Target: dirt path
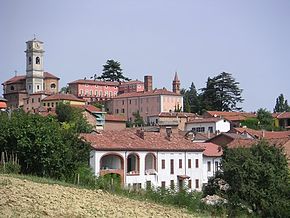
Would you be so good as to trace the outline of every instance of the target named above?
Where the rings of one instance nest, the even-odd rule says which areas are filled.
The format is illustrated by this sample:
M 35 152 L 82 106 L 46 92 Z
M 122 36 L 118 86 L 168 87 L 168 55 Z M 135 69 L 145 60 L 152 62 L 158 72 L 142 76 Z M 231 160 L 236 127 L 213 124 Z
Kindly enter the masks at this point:
M 123 197 L 112 195 L 99 190 L 94 191 L 90 190 L 80 189 L 55 185 L 35 183 L 27 180 L 23 180 L 11 177 L 0 175 L 0 217 L 193 217 L 184 211 L 169 207 L 166 207 L 146 202 L 128 199 Z

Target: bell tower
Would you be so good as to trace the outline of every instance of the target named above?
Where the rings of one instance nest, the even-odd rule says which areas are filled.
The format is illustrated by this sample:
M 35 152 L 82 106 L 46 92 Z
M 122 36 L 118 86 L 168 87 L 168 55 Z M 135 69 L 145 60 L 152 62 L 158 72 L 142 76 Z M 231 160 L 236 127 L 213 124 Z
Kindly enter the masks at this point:
M 44 77 L 43 58 L 44 49 L 43 48 L 43 42 L 40 41 L 35 38 L 34 39 L 26 42 L 26 52 L 25 50 L 26 56 L 26 89 L 29 95 L 30 94 L 44 90 L 44 80 L 43 82 Z
M 180 80 L 178 78 L 177 72 L 175 72 L 175 76 L 172 84 L 172 89 L 174 93 L 180 94 Z

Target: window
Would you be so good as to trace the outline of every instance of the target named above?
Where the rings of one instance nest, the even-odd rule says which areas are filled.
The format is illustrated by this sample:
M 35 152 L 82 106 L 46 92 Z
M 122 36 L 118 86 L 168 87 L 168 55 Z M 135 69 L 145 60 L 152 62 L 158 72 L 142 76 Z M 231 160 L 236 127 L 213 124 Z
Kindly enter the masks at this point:
M 162 159 L 162 169 L 165 169 L 165 159 Z
M 212 127 L 208 127 L 208 132 L 213 133 L 213 127 L 211 126 Z
M 40 64 L 40 58 L 38 57 L 36 57 L 36 64 Z
M 94 92 L 97 94 L 94 95 L 98 96 L 98 91 Z
M 112 92 L 110 90 L 109 95 L 111 98 L 112 96 Z
M 207 171 L 210 172 L 211 170 L 211 162 L 209 160 L 207 163 Z
M 50 107 L 50 103 L 47 103 L 47 106 Z
M 40 102 L 40 100 L 42 99 L 38 98 L 38 102 Z
M 170 162 L 170 174 L 174 174 L 174 159 L 171 159 Z
M 199 159 L 195 159 L 195 167 L 198 168 L 199 168 Z
M 108 91 L 105 91 L 105 96 L 108 97 Z
M 31 85 L 30 86 L 29 84 L 28 89 L 31 90 Z
M 124 100 L 122 100 L 122 105 L 124 105 Z
M 191 159 L 188 159 L 188 168 L 191 168 Z
M 32 100 L 32 103 L 34 103 L 34 98 L 30 99 Z
M 27 98 L 27 104 L 29 104 L 29 100 Z
M 194 131 L 199 132 L 205 132 L 205 127 L 198 127 L 194 129 L 196 130 Z
M 174 180 L 170 180 L 170 188 L 173 189 L 174 189 L 175 184 L 174 186 Z
M 46 106 L 46 103 L 43 103 L 43 106 Z
M 161 183 L 161 188 L 164 189 L 165 189 L 166 183 L 167 182 L 163 181 Z
M 122 112 L 123 113 L 125 113 L 125 109 L 123 107 Z
M 56 88 L 56 84 L 53 83 L 50 85 L 51 89 L 55 89 Z
M 119 109 L 116 109 L 116 114 L 120 113 L 119 112 Z
M 54 107 L 54 103 L 52 101 L 52 107 Z
M 100 97 L 102 97 L 102 91 L 100 91 Z
M 219 165 L 218 161 L 215 161 L 215 171 L 218 171 L 219 169 Z
M 58 102 L 56 102 L 56 107 L 58 104 Z
M 195 182 L 195 188 L 198 189 L 199 187 L 199 179 L 196 179 Z
M 182 168 L 182 159 L 179 159 L 179 168 Z
M 129 100 L 129 104 L 131 104 L 131 100 Z
M 41 89 L 40 88 L 39 84 L 38 86 L 37 84 L 37 90 Z
M 80 94 L 82 97 L 83 94 L 83 90 L 80 90 Z
M 192 180 L 188 180 L 188 188 L 191 189 L 192 187 Z
M 11 86 L 10 89 L 11 90 L 13 91 L 14 90 L 14 86 Z
M 90 91 L 90 96 L 94 95 L 93 94 L 93 91 L 91 89 Z
M 31 57 L 29 57 L 29 65 L 30 65 L 32 61 Z

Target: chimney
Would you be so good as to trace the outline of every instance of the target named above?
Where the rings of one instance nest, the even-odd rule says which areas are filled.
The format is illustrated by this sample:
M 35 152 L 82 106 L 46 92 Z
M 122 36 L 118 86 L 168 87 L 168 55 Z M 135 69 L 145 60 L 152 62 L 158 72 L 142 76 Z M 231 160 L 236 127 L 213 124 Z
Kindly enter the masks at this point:
M 172 128 L 170 127 L 166 127 L 166 137 L 169 141 L 171 139 L 172 133 Z
M 142 129 L 137 129 L 136 131 L 136 135 L 142 139 L 144 139 L 144 130 Z
M 152 76 L 148 75 L 147 75 L 145 76 L 144 77 L 144 86 L 145 92 L 152 91 L 153 87 L 152 82 Z

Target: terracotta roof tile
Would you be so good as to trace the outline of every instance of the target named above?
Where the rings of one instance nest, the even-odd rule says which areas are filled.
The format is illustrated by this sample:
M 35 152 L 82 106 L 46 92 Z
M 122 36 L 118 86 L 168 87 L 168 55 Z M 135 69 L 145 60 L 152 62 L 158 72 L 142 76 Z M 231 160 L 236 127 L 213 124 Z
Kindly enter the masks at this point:
M 194 113 L 180 112 L 162 112 L 158 115 L 154 115 L 156 116 L 163 117 L 196 117 L 198 116 Z
M 249 118 L 253 118 L 256 117 L 256 114 L 252 113 L 244 112 L 234 112 L 218 111 L 207 111 L 208 114 L 214 117 L 215 117 L 217 116 L 222 117 L 230 121 L 241 121 Z
M 201 146 L 202 146 L 206 149 L 203 152 L 204 155 L 210 157 L 221 157 L 223 153 L 223 152 L 220 146 L 219 146 L 215 144 L 210 142 L 205 142 L 207 143 L 196 143 L 199 144 Z
M 22 81 L 26 79 L 26 75 L 21 75 L 19 76 L 15 76 L 6 81 L 1 84 L 3 85 L 7 85 L 13 83 L 15 83 L 24 82 Z M 45 80 L 47 78 L 52 78 L 60 80 L 59 79 L 59 78 L 52 74 L 48 72 L 44 72 L 44 76 Z
M 259 138 L 271 139 L 275 138 L 279 138 L 290 137 L 290 131 L 274 131 L 256 130 L 248 128 L 234 128 L 234 131 L 237 131 L 239 133 L 247 133 L 254 137 Z
M 126 122 L 126 117 L 122 115 L 116 115 L 110 114 L 106 114 L 105 116 L 105 120 L 108 121 L 124 122 Z
M 136 134 L 136 129 L 127 129 L 123 130 L 104 131 L 100 134 L 82 134 L 82 135 L 86 141 L 90 142 L 92 147 L 98 150 L 141 150 L 164 151 L 203 151 L 204 147 L 192 142 L 188 141 L 178 134 L 174 134 L 170 140 L 167 139 L 164 134 L 157 132 L 144 132 L 144 140 Z
M 132 81 L 122 82 L 121 82 L 120 86 L 125 86 L 131 84 L 145 84 L 141 81 L 137 80 L 130 80 Z
M 43 101 L 59 100 L 65 100 L 76 101 L 85 102 L 85 100 L 77 98 L 77 97 L 71 94 L 57 93 L 59 94 L 55 94 L 47 97 L 42 100 Z
M 211 118 L 201 118 L 191 119 L 188 121 L 186 122 L 190 124 L 191 123 L 215 123 L 223 119 L 217 117 L 213 117 Z
M 99 85 L 117 86 L 119 85 L 119 82 L 106 81 L 92 80 L 84 80 L 80 79 L 69 83 L 67 84 L 84 84 Z
M 125 93 L 115 97 L 113 99 L 125 98 L 134 97 L 150 96 L 161 95 L 168 95 L 181 96 L 181 95 L 167 90 L 165 89 L 153 89 L 155 90 L 138 92 Z

